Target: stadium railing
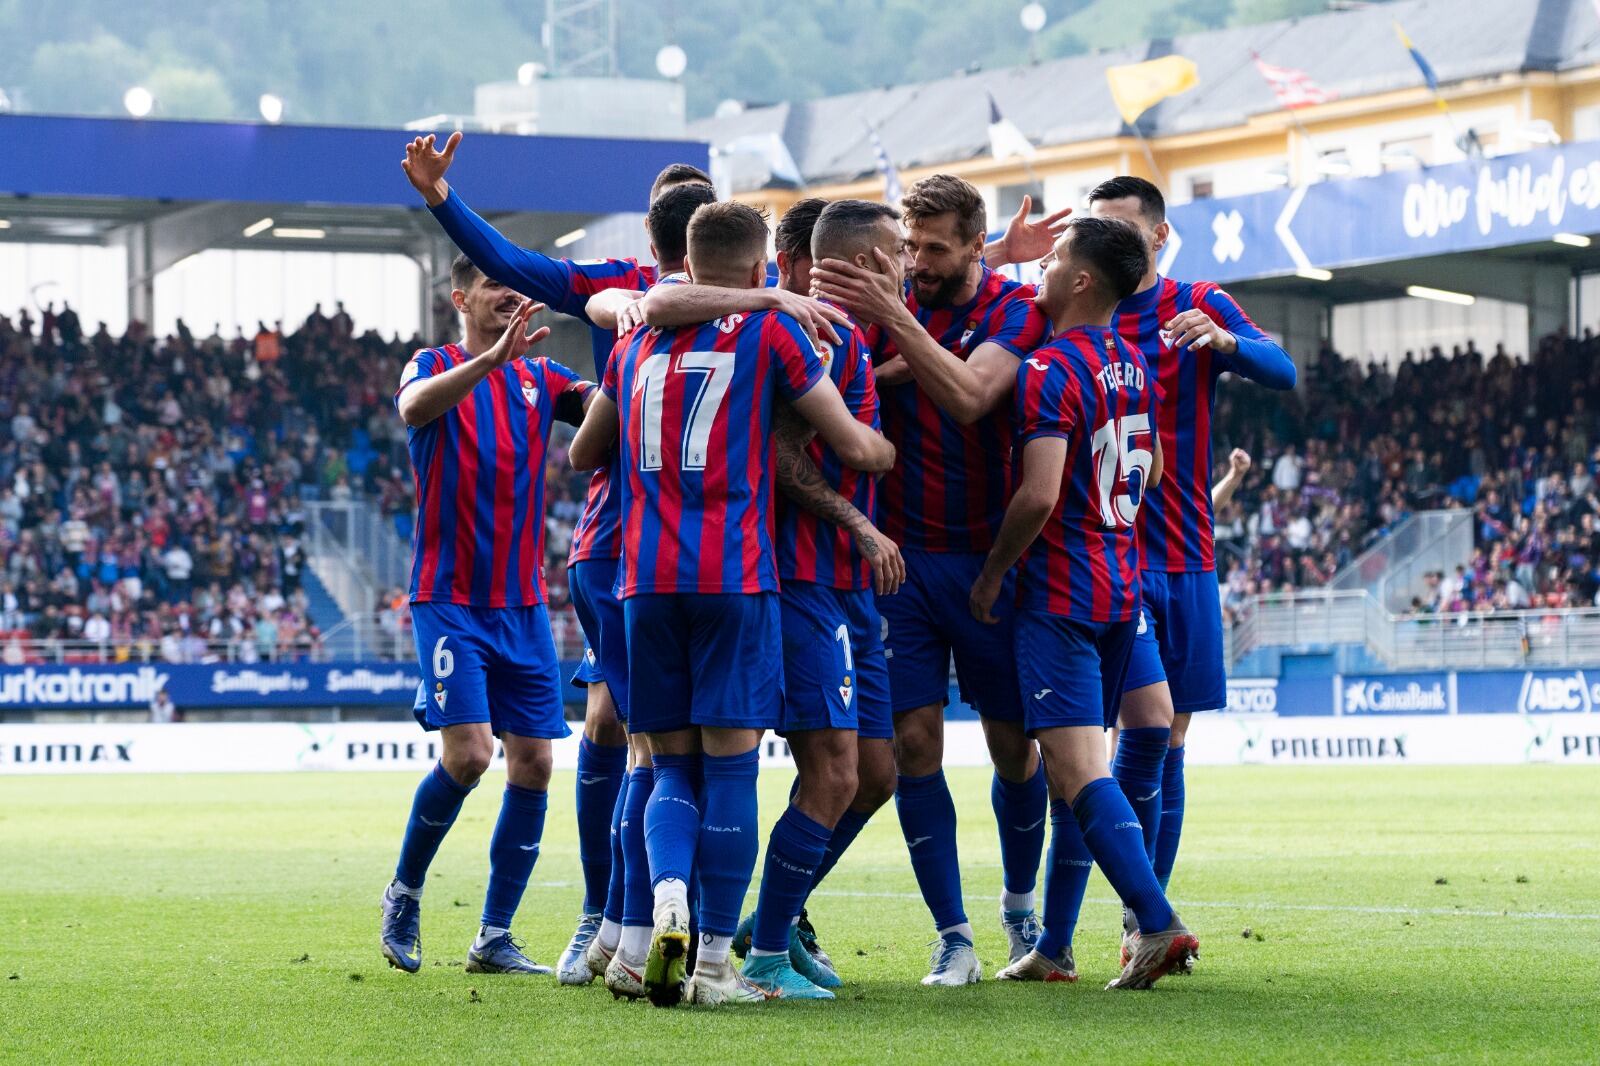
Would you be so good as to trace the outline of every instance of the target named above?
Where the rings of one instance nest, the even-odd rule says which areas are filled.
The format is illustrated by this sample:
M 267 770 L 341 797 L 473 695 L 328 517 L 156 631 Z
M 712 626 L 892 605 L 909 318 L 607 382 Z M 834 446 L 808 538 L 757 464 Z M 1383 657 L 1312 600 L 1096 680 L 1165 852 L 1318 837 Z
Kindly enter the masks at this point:
M 1234 665 L 1255 649 L 1361 645 L 1392 670 L 1545 666 L 1554 667 L 1593 666 L 1600 662 L 1600 608 L 1579 608 L 1425 614 L 1391 614 L 1369 592 L 1322 589 L 1256 596 L 1240 605 L 1228 633 L 1228 662 Z
M 409 577 L 410 547 L 398 534 L 391 519 L 370 502 L 354 500 L 343 502 L 306 502 L 310 558 L 318 576 L 347 616 L 371 615 L 384 588 L 405 588 Z
M 1470 560 L 1473 549 L 1472 512 L 1463 508 L 1419 512 L 1409 517 L 1374 545 L 1337 573 L 1329 585 L 1330 590 L 1342 592 L 1366 591 L 1387 610 L 1404 611 L 1424 586 L 1426 574 L 1433 571 L 1447 571 Z
M 262 650 L 250 636 L 222 641 L 191 642 L 175 652 L 164 651 L 159 640 L 143 638 L 123 642 L 33 638 L 23 633 L 0 634 L 0 668 L 33 664 L 99 664 L 172 662 L 192 663 L 416 661 L 417 653 L 409 621 L 381 621 L 375 618 L 349 618 L 320 635 L 311 649 L 274 647 Z M 571 608 L 554 611 L 550 614 L 558 658 L 574 661 L 583 655 L 583 638 Z
M 326 662 L 335 659 L 321 638 L 309 648 L 261 648 L 249 637 L 186 646 L 169 657 L 158 640 L 140 639 L 123 642 L 21 637 L 12 637 L 0 642 L 0 669 L 35 664 L 106 664 L 172 662 L 180 663 L 243 662 Z M 411 657 L 416 655 L 412 646 Z

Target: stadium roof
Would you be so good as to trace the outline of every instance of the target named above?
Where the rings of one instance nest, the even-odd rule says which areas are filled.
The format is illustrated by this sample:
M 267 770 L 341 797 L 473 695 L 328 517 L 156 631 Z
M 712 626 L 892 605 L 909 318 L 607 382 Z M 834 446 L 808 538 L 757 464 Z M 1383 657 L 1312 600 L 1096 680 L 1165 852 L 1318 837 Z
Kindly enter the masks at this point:
M 1317 85 L 1347 99 L 1421 86 L 1421 74 L 1395 35 L 1393 23 L 1401 23 L 1444 84 L 1530 71 L 1563 71 L 1600 62 L 1600 13 L 1586 0 L 1400 0 L 1361 9 L 1194 34 L 1012 68 L 971 73 L 923 83 L 751 109 L 737 115 L 691 123 L 689 133 L 719 146 L 748 133 L 779 133 L 808 183 L 823 184 L 860 179 L 876 170 L 866 124 L 876 127 L 887 153 L 898 167 L 917 167 L 974 158 L 989 152 L 987 93 L 1034 144 L 1043 147 L 1119 136 L 1128 132 L 1113 105 L 1104 74 L 1106 68 L 1170 54 L 1183 54 L 1198 64 L 1199 86 L 1150 109 L 1139 119 L 1139 132 L 1148 137 L 1229 128 L 1280 108 L 1267 82 L 1253 69 L 1252 56 L 1305 71 Z
M 206 247 L 264 247 L 263 239 L 244 238 L 242 228 L 269 215 L 276 230 L 322 231 L 322 238 L 263 238 L 275 249 L 303 247 L 329 251 L 408 251 L 433 230 L 398 164 L 413 131 L 355 128 L 163 121 L 0 114 L 0 139 L 10 150 L 0 154 L 0 217 L 11 223 L 0 240 L 104 243 L 121 227 L 159 220 L 188 228 L 195 244 Z M 657 170 L 673 161 L 708 165 L 707 145 L 697 141 L 472 134 L 454 165 L 450 179 L 470 192 L 474 208 L 507 216 L 509 231 L 527 242 L 543 243 L 594 216 L 639 209 Z

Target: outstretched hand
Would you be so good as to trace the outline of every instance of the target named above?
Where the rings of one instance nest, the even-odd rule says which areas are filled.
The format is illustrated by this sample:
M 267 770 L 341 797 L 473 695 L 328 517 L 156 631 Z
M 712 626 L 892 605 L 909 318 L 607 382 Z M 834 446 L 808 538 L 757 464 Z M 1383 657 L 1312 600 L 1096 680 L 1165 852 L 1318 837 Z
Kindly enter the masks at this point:
M 460 130 L 451 133 L 442 151 L 435 150 L 435 134 L 415 138 L 406 146 L 406 155 L 401 165 L 411 183 L 422 195 L 430 207 L 444 202 L 448 195 L 448 186 L 443 177 L 452 164 L 455 152 L 462 138 Z
M 1068 207 L 1047 216 L 1036 222 L 1029 222 L 1028 217 L 1032 210 L 1032 196 L 1025 194 L 1017 212 L 1010 221 L 1000 241 L 1005 264 L 1018 264 L 1036 261 L 1049 253 L 1066 228 L 1072 209 Z
M 525 299 L 518 306 L 501 337 L 483 356 L 497 368 L 525 355 L 531 347 L 547 338 L 552 330 L 547 326 L 542 326 L 528 333 L 527 326 L 531 316 L 545 309 L 545 304 Z

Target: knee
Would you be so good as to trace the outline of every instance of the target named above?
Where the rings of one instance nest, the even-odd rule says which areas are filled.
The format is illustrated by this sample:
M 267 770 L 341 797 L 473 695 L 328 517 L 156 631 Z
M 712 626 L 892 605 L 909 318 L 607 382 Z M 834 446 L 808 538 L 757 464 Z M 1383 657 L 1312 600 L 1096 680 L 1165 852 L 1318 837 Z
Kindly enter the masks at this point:
M 985 735 L 992 761 L 1000 776 L 1010 781 L 1019 782 L 1029 780 L 1037 768 L 1037 747 L 1018 724 L 985 722 Z
M 883 765 L 863 766 L 858 770 L 855 794 L 851 807 L 861 812 L 870 814 L 884 806 L 895 793 L 895 768 L 892 762 L 887 762 Z
M 900 717 L 895 724 L 894 753 L 899 772 L 908 776 L 925 776 L 938 772 L 943 763 L 943 743 L 942 722 L 937 715 L 927 715 L 920 712 L 911 712 Z
M 472 787 L 490 767 L 493 756 L 493 739 L 475 740 L 457 745 L 446 751 L 443 758 L 445 769 L 455 781 L 465 787 Z
M 591 743 L 606 747 L 620 747 L 627 744 L 628 739 L 625 729 L 608 708 L 604 714 L 590 714 L 585 726 L 585 735 Z
M 1187 731 L 1191 718 L 1191 713 L 1182 713 L 1173 715 L 1171 727 L 1170 747 L 1180 747 L 1185 744 Z
M 547 790 L 553 766 L 552 754 L 548 744 L 507 749 L 507 782 L 522 788 L 537 790 Z

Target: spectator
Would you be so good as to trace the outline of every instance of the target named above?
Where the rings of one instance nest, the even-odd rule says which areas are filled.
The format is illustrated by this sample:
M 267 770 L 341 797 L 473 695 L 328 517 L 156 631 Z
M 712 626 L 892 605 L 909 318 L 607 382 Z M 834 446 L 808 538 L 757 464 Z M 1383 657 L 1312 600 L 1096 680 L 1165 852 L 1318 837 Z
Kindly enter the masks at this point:
M 1280 492 L 1292 493 L 1300 488 L 1303 466 L 1295 451 L 1293 444 L 1287 446 L 1284 452 L 1277 460 L 1273 468 L 1272 483 Z
M 175 706 L 166 688 L 162 686 L 156 693 L 149 706 L 150 722 L 157 724 L 171 724 L 178 720 Z

